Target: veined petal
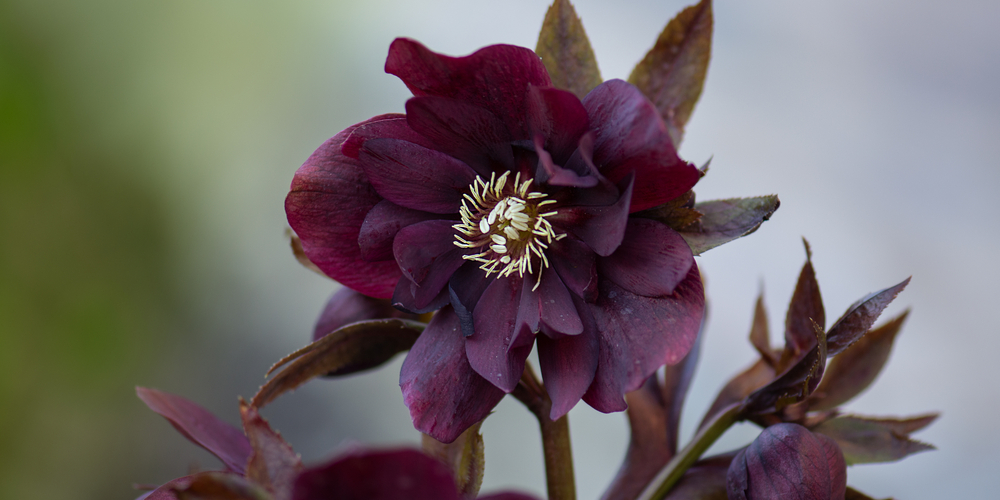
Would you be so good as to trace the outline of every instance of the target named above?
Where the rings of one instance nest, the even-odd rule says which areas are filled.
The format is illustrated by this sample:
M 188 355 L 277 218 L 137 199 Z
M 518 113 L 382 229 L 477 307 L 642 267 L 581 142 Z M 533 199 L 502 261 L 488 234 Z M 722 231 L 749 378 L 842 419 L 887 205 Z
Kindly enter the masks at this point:
M 481 176 L 488 178 L 491 172 L 511 170 L 514 163 L 510 133 L 498 117 L 486 109 L 461 100 L 442 97 L 427 96 L 410 98 L 406 103 L 407 119 L 411 128 L 426 137 L 434 144 L 436 149 L 461 160 Z
M 598 86 L 585 97 L 583 103 L 588 112 L 595 137 L 594 162 L 604 176 L 613 182 L 618 182 L 632 172 L 636 174 L 635 189 L 631 204 L 631 213 L 660 205 L 688 191 L 700 179 L 700 174 L 695 166 L 680 159 L 677 155 L 666 128 L 656 108 L 637 88 L 621 80 L 609 80 Z
M 414 40 L 399 38 L 391 44 L 384 71 L 400 78 L 415 96 L 438 96 L 459 99 L 484 108 L 490 111 L 503 121 L 515 140 L 529 138 L 526 120 L 527 94 L 530 85 L 542 87 L 551 86 L 551 81 L 539 57 L 529 49 L 508 45 L 494 45 L 483 48 L 468 56 L 462 57 L 452 57 L 434 53 Z
M 629 218 L 623 242 L 611 256 L 598 259 L 598 268 L 600 275 L 614 282 L 626 290 L 636 294 L 651 297 L 658 297 L 671 294 L 679 282 L 686 278 L 691 267 L 694 263 L 693 255 L 682 237 L 669 227 L 656 221 L 645 219 Z
M 572 293 L 583 298 L 588 302 L 596 301 L 598 278 L 596 260 L 596 254 L 583 242 L 572 236 L 568 236 L 554 243 L 550 248 L 552 258 L 550 260 L 554 269 L 559 275 L 563 282 Z
M 536 134 L 534 139 L 535 151 L 538 156 L 538 167 L 534 181 L 554 186 L 580 187 L 584 188 L 596 186 L 599 181 L 597 177 L 593 175 L 581 175 L 572 170 L 561 167 L 555 164 L 550 153 L 543 148 L 543 139 L 540 134 Z
M 398 205 L 388 200 L 382 200 L 368 212 L 361 227 L 358 240 L 362 258 L 369 261 L 393 259 L 393 240 L 400 229 L 418 222 L 440 218 L 439 215 L 407 208 Z
M 528 94 L 528 115 L 531 137 L 540 136 L 544 138 L 543 145 L 544 149 L 551 152 L 554 160 L 563 165 L 577 147 L 581 136 L 588 131 L 590 125 L 587 111 L 579 100 L 573 93 L 552 87 L 542 88 L 532 86 Z
M 439 295 L 455 271 L 465 263 L 463 250 L 454 245 L 454 231 L 451 221 L 431 220 L 407 226 L 398 232 L 393 244 L 394 255 L 405 278 L 417 285 L 413 293 L 414 298 L 413 311 L 423 308 Z
M 583 332 L 583 325 L 570 293 L 557 273 L 543 272 L 537 291 L 533 294 L 540 312 L 540 322 L 545 332 L 553 337 L 565 335 L 576 335 Z M 532 285 L 531 280 L 527 280 L 525 286 Z
M 398 139 L 432 149 L 436 147 L 427 138 L 410 128 L 406 115 L 396 113 L 381 115 L 376 117 L 355 127 L 341 147 L 343 154 L 354 159 L 358 158 L 363 143 L 370 139 L 383 138 Z
M 401 274 L 397 266 L 392 260 L 369 262 L 362 258 L 357 242 L 365 216 L 381 199 L 368 180 L 358 161 L 342 154 L 341 147 L 348 136 L 359 126 L 386 118 L 376 117 L 366 122 L 349 127 L 326 142 L 311 155 L 295 174 L 285 205 L 288 222 L 300 239 L 306 256 L 326 274 L 348 287 L 370 296 L 382 298 L 390 298 Z
M 291 494 L 291 500 L 323 500 L 335 498 L 339 500 L 459 500 L 460 496 L 455 486 L 452 471 L 442 462 L 417 450 L 411 449 L 392 450 L 359 450 L 335 458 L 329 462 L 302 471 L 295 480 Z
M 452 306 L 460 319 L 463 333 L 467 337 L 473 335 L 475 330 L 473 318 L 473 312 L 486 288 L 492 283 L 493 278 L 485 276 L 478 263 L 472 262 L 467 262 L 454 273 L 449 282 L 448 289 Z
M 594 408 L 603 412 L 625 410 L 624 394 L 636 389 L 657 369 L 665 364 L 675 364 L 685 356 L 693 345 L 704 315 L 704 293 L 697 265 L 693 265 L 687 275 L 670 296 L 655 298 L 636 295 L 623 289 L 608 279 L 601 280 L 599 297 L 596 304 L 588 306 L 595 319 L 600 345 L 600 360 L 594 381 L 583 399 Z
M 521 325 L 518 320 L 522 291 L 522 278 L 515 276 L 496 279 L 488 286 L 474 310 L 475 333 L 466 339 L 465 344 L 469 362 L 473 369 L 491 383 L 505 392 L 511 392 L 517 384 L 523 372 L 525 361 L 533 345 L 534 335 L 526 325 Z
M 477 175 L 472 169 L 460 161 L 448 155 L 409 142 L 396 139 L 372 139 L 364 142 L 359 154 L 360 164 L 372 185 L 380 196 L 404 207 L 434 213 L 445 214 L 458 213 L 463 194 Z
M 549 418 L 555 420 L 563 416 L 578 403 L 592 383 L 598 366 L 600 349 L 596 332 L 591 328 L 578 335 L 566 336 L 554 339 L 546 335 L 538 336 L 538 353 L 541 372 L 546 389 L 552 401 L 552 406 Z
M 601 256 L 611 255 L 621 243 L 626 229 L 629 211 L 629 203 L 632 197 L 634 179 L 630 177 L 624 181 L 627 185 L 622 191 L 617 202 L 611 205 L 585 205 L 560 207 L 557 213 L 548 219 L 559 228 L 572 233 L 589 246 L 596 253 Z
M 466 356 L 465 338 L 462 334 L 458 318 L 450 307 L 446 307 L 437 313 L 411 349 L 403 363 L 400 379 L 404 402 L 409 409 L 416 429 L 446 443 L 452 442 L 470 426 L 486 417 L 503 397 L 504 393 L 472 369 Z

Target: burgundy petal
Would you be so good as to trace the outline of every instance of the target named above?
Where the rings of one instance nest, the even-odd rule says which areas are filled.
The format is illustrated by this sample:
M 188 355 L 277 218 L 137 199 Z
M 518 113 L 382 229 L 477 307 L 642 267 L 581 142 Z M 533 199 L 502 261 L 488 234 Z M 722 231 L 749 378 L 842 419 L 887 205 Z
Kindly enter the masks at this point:
M 366 215 L 381 199 L 369 182 L 358 161 L 343 155 L 340 147 L 353 130 L 364 124 L 386 119 L 383 117 L 376 117 L 366 122 L 350 127 L 327 141 L 311 155 L 295 174 L 290 191 L 285 200 L 285 208 L 289 224 L 301 240 L 303 250 L 310 260 L 326 274 L 346 286 L 370 296 L 382 298 L 390 298 L 401 273 L 393 261 L 368 262 L 362 258 L 357 242 L 360 229 Z
M 798 424 L 781 423 L 764 429 L 751 445 L 736 456 L 730 466 L 727 476 L 727 486 L 729 498 L 750 500 L 780 498 L 785 499 L 820 500 L 843 499 L 846 488 L 846 466 L 842 455 L 834 442 L 824 436 L 814 434 Z
M 532 347 L 534 336 L 530 329 L 518 324 L 523 279 L 516 276 L 497 278 L 488 286 L 474 310 L 475 333 L 466 339 L 466 351 L 470 364 L 474 370 L 496 386 L 506 392 L 512 391 L 517 384 L 523 372 L 525 361 Z
M 423 308 L 442 291 L 453 273 L 466 261 L 461 258 L 465 251 L 454 245 L 454 230 L 450 221 L 432 220 L 411 225 L 400 230 L 394 241 L 393 248 L 395 257 L 405 277 L 417 285 L 413 292 L 414 301 L 412 310 Z
M 391 302 L 394 307 L 409 314 L 418 315 L 434 311 L 439 309 L 450 303 L 449 290 L 443 289 L 429 301 L 425 303 L 426 297 L 422 297 L 421 302 L 422 306 L 417 307 L 417 295 L 420 291 L 420 286 L 407 279 L 400 279 L 392 298 Z
M 556 161 L 565 162 L 575 150 L 582 135 L 588 131 L 590 125 L 586 109 L 573 93 L 555 88 L 547 88 L 531 87 L 528 96 L 528 116 L 531 135 L 544 137 L 543 149 L 551 152 Z
M 134 500 L 178 500 L 174 490 L 176 488 L 183 488 L 187 486 L 194 476 L 190 475 L 174 479 L 161 485 L 161 486 L 138 497 Z
M 556 215 L 549 217 L 550 221 L 560 229 L 571 232 L 584 242 L 599 255 L 607 256 L 613 253 L 621 243 L 625 232 L 629 211 L 629 203 L 632 197 L 634 179 L 630 177 L 623 182 L 627 183 L 618 199 L 614 204 L 601 206 L 588 205 L 559 207 Z
M 406 208 L 441 214 L 457 213 L 464 193 L 475 178 L 475 172 L 464 163 L 448 155 L 405 141 L 394 139 L 370 139 L 363 144 L 359 154 L 359 161 L 371 184 L 380 196 Z
M 466 163 L 479 175 L 489 179 L 490 172 L 510 170 L 514 164 L 513 154 L 510 146 L 511 138 L 509 131 L 496 115 L 481 107 L 460 100 L 441 97 L 426 96 L 412 98 L 406 102 L 407 118 L 410 127 L 426 137 L 435 144 L 435 148 Z
M 542 136 L 536 133 L 534 141 L 535 149 L 538 156 L 538 163 L 539 167 L 536 171 L 535 181 L 554 186 L 583 187 L 583 188 L 596 186 L 599 181 L 597 177 L 593 175 L 581 175 L 571 170 L 563 168 L 555 164 L 550 154 L 544 149 Z
M 685 278 L 694 262 L 692 252 L 680 235 L 664 224 L 648 219 L 631 218 L 628 222 L 623 241 L 616 251 L 610 256 L 598 259 L 598 268 L 600 275 L 609 279 L 630 292 L 650 297 L 657 297 L 671 294 L 678 283 Z
M 356 127 L 347 138 L 341 149 L 344 155 L 355 159 L 359 158 L 360 150 L 364 142 L 370 139 L 383 138 L 398 139 L 416 144 L 427 148 L 434 149 L 435 145 L 425 137 L 410 128 L 405 115 L 401 114 L 385 114 L 374 118 Z
M 371 261 L 393 259 L 392 241 L 400 229 L 409 225 L 427 220 L 438 219 L 439 215 L 407 208 L 398 205 L 388 200 L 382 200 L 368 212 L 361 227 L 358 240 L 362 258 Z
M 567 336 L 556 339 L 543 335 L 538 337 L 538 353 L 540 367 L 545 386 L 553 402 L 549 418 L 553 421 L 563 416 L 576 405 L 592 383 L 598 366 L 599 354 L 598 338 L 592 330 L 579 335 Z
M 528 86 L 548 87 L 552 83 L 539 57 L 529 49 L 507 45 L 496 45 L 485 47 L 466 57 L 450 57 L 435 53 L 414 40 L 399 38 L 394 41 L 390 47 L 385 67 L 386 72 L 398 76 L 416 96 L 439 96 L 460 99 L 489 110 L 504 122 L 515 139 L 528 139 L 526 116 Z
M 242 431 L 220 419 L 204 408 L 182 397 L 149 388 L 136 387 L 137 395 L 152 410 L 165 418 L 187 439 L 212 453 L 221 460 L 229 470 L 241 474 L 245 472 L 246 465 L 252 451 L 251 445 Z
M 704 293 L 698 268 L 693 264 L 686 278 L 675 289 L 672 295 L 660 298 L 652 298 L 632 294 L 606 279 L 601 280 L 597 303 L 589 307 L 595 318 L 600 341 L 600 360 L 594 382 L 584 397 L 585 402 L 602 412 L 620 411 L 625 408 L 624 393 L 637 389 L 660 365 L 677 363 L 686 355 L 693 345 L 701 324 L 704 312 Z
M 388 318 L 402 318 L 413 319 L 413 316 L 400 311 L 392 306 L 389 300 L 381 299 L 376 299 L 363 295 L 348 288 L 342 287 L 331 295 L 315 325 L 313 335 L 314 341 L 347 324 L 366 320 Z
M 700 175 L 696 167 L 678 158 L 664 123 L 655 107 L 637 88 L 621 80 L 609 80 L 598 86 L 585 97 L 583 103 L 588 112 L 595 135 L 594 162 L 603 174 L 613 182 L 618 182 L 634 171 L 636 178 L 636 186 L 631 205 L 632 213 L 660 205 L 688 191 L 699 179 Z
M 459 500 L 459 495 L 455 486 L 452 471 L 443 463 L 417 450 L 400 449 L 380 451 L 358 451 L 336 458 L 325 464 L 305 470 L 296 478 L 292 491 L 292 500 L 326 500 L 335 498 L 339 500 Z
M 450 301 L 456 313 L 460 317 L 463 334 L 467 337 L 474 333 L 473 312 L 483 293 L 488 286 L 494 279 L 490 277 L 486 277 L 484 272 L 479 268 L 480 264 L 473 262 L 467 262 L 454 273 L 449 282 L 448 289 L 450 296 Z
M 549 250 L 550 261 L 553 267 L 569 290 L 576 295 L 583 298 L 589 302 L 596 300 L 597 294 L 597 276 L 596 255 L 587 245 L 572 236 L 568 236 L 554 243 Z
M 540 322 L 545 332 L 554 337 L 565 335 L 577 335 L 583 331 L 583 325 L 570 293 L 556 272 L 547 271 L 543 273 L 538 289 L 534 294 L 534 298 L 538 301 L 538 308 L 540 312 Z M 534 279 L 527 280 L 532 287 Z
M 468 427 L 486 417 L 503 397 L 504 393 L 473 370 L 466 356 L 465 338 L 462 334 L 458 318 L 450 307 L 445 307 L 435 315 L 408 354 L 401 369 L 400 382 L 405 404 L 409 409 L 416 429 L 446 443 L 452 442 Z

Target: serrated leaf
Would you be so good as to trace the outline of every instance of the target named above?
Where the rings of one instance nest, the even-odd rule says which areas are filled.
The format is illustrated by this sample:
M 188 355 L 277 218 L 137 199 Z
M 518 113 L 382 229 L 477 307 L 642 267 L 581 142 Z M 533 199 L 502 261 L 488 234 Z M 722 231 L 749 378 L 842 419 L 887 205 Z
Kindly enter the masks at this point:
M 386 362 L 398 353 L 410 349 L 427 324 L 414 321 L 397 319 L 385 319 L 359 322 L 344 326 L 282 359 L 269 370 L 268 375 L 287 364 L 284 368 L 260 388 L 251 403 L 254 407 L 261 408 L 285 392 L 295 389 L 310 379 L 322 375 L 344 375 L 374 368 Z
M 254 485 L 242 477 L 231 474 L 212 472 L 193 475 L 187 485 L 175 487 L 173 491 L 176 496 L 177 500 L 272 500 L 271 496 L 261 488 Z
M 828 353 L 831 357 L 838 354 L 862 337 L 873 325 L 881 313 L 907 285 L 911 279 L 908 278 L 896 285 L 870 294 L 851 305 L 841 318 L 837 320 L 827 333 L 829 346 Z
M 685 127 L 702 92 L 711 54 L 711 42 L 713 27 L 713 14 L 711 0 L 703 0 L 697 4 L 686 8 L 670 21 L 661 33 L 653 47 L 637 65 L 627 80 L 641 90 L 656 106 L 665 122 L 675 148 L 679 148 Z
M 866 389 L 875 379 L 887 361 L 895 338 L 907 316 L 909 311 L 905 312 L 878 328 L 867 333 L 859 340 L 829 362 L 823 379 L 810 399 L 809 405 L 812 410 L 825 410 L 834 408 L 852 399 Z
M 929 415 L 906 419 L 872 419 L 847 415 L 831 419 L 814 428 L 814 432 L 823 434 L 835 440 L 843 452 L 848 464 L 876 463 L 893 462 L 915 453 L 935 449 L 932 445 L 910 439 L 909 434 L 931 423 L 938 415 Z
M 289 500 L 291 496 L 292 486 L 296 476 L 302 469 L 301 459 L 288 443 L 260 416 L 256 409 L 240 399 L 240 411 L 245 432 L 250 441 L 253 451 L 247 463 L 246 476 L 248 480 L 264 488 L 272 494 L 275 500 Z
M 761 356 L 764 361 L 773 368 L 777 365 L 778 359 L 770 345 L 768 320 L 766 310 L 764 304 L 764 295 L 762 290 L 757 299 L 754 312 L 749 339 L 751 343 Z
M 747 416 L 761 415 L 780 411 L 785 407 L 805 400 L 817 387 L 824 371 L 827 354 L 827 347 L 826 337 L 821 327 L 814 325 L 816 340 L 814 347 L 794 363 L 787 370 L 765 386 L 751 394 L 744 400 L 742 415 Z
M 603 81 L 600 74 L 595 56 L 582 24 L 573 7 L 568 0 L 555 0 L 546 13 L 535 51 L 541 58 L 551 79 L 553 86 L 572 91 L 580 100 Z
M 703 215 L 698 223 L 683 229 L 678 233 L 685 239 L 696 256 L 708 250 L 756 231 L 764 221 L 767 221 L 780 205 L 778 197 L 774 195 L 759 197 L 726 199 L 697 203 L 694 208 Z
M 456 486 L 463 498 L 476 498 L 482 483 L 485 466 L 484 445 L 483 438 L 479 431 L 482 424 L 481 420 L 470 427 L 451 443 L 443 443 L 426 434 L 422 434 L 422 447 L 425 453 L 440 460 L 450 467 L 454 473 Z
M 825 329 L 825 314 L 819 287 L 811 261 L 811 251 L 808 243 L 803 237 L 807 259 L 801 271 L 786 315 L 785 342 L 785 352 L 782 358 L 789 359 L 797 358 L 800 354 L 813 346 L 815 342 L 814 324 Z
M 633 216 L 651 219 L 660 222 L 677 231 L 681 231 L 699 222 L 701 218 L 702 214 L 694 209 L 695 195 L 694 191 L 689 191 L 678 197 L 662 205 L 635 213 Z

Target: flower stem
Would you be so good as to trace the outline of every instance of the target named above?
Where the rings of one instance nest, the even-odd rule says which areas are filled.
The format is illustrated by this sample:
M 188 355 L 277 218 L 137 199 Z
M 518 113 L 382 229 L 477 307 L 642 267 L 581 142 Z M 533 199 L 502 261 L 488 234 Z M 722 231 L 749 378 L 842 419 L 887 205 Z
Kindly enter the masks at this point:
M 554 421 L 549 418 L 551 407 L 551 400 L 530 365 L 526 365 L 521 381 L 511 394 L 520 401 L 535 415 L 539 422 L 542 438 L 548 497 L 549 500 L 576 500 L 575 483 L 568 418 L 567 414 Z
M 637 500 L 663 500 L 672 487 L 682 478 L 684 474 L 721 435 L 739 419 L 742 408 L 738 402 L 727 407 L 714 418 L 706 427 L 702 428 L 682 450 L 670 460 L 662 470 L 652 479 L 647 487 Z

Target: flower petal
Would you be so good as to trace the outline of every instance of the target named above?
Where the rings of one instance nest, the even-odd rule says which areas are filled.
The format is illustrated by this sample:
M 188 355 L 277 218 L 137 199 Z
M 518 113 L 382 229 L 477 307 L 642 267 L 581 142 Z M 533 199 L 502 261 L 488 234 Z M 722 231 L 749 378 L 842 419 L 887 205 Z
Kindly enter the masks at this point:
M 411 128 L 428 138 L 435 145 L 435 149 L 461 160 L 481 176 L 488 179 L 491 172 L 510 170 L 514 164 L 510 133 L 496 115 L 485 109 L 461 100 L 432 96 L 410 98 L 406 103 L 407 119 Z
M 326 274 L 344 285 L 367 295 L 380 298 L 390 298 L 401 274 L 393 261 L 368 262 L 362 258 L 357 244 L 359 232 L 366 215 L 381 199 L 369 182 L 358 161 L 343 155 L 341 147 L 347 137 L 358 127 L 385 117 L 376 117 L 367 122 L 349 127 L 326 142 L 311 155 L 295 174 L 290 191 L 285 200 L 285 208 L 289 224 L 299 237 L 306 256 Z
M 781 423 L 765 428 L 749 447 L 737 454 L 730 466 L 727 476 L 728 498 L 754 500 L 758 499 L 787 498 L 817 500 L 843 499 L 846 488 L 846 466 L 843 456 L 835 443 L 827 437 L 812 433 L 800 424 Z
M 615 203 L 610 205 L 584 205 L 559 207 L 556 214 L 547 219 L 560 229 L 571 232 L 584 242 L 600 256 L 607 256 L 613 253 L 621 243 L 625 233 L 629 210 L 629 203 L 632 197 L 634 178 L 630 177 L 624 181 L 626 185 Z
M 422 306 L 417 307 L 417 301 L 416 296 L 419 292 L 420 287 L 408 279 L 400 279 L 394 292 L 391 302 L 394 307 L 409 314 L 419 315 L 437 310 L 443 307 L 449 303 L 450 298 L 447 290 L 443 289 L 435 296 L 427 302 L 421 301 Z M 426 301 L 426 296 L 422 298 Z
M 497 278 L 488 286 L 474 310 L 475 333 L 466 339 L 466 351 L 471 367 L 491 383 L 506 392 L 512 391 L 517 384 L 523 372 L 525 362 L 534 340 L 534 334 L 519 320 L 523 279 L 515 276 L 501 278 Z
M 400 78 L 415 96 L 439 96 L 460 99 L 489 110 L 504 122 L 515 139 L 529 139 L 526 120 L 527 94 L 530 85 L 544 87 L 552 85 L 549 77 L 539 57 L 529 49 L 508 45 L 496 45 L 485 47 L 466 57 L 451 57 L 435 53 L 412 39 L 398 38 L 391 44 L 384 71 Z
M 583 103 L 588 112 L 595 137 L 594 161 L 602 173 L 613 182 L 618 182 L 634 171 L 636 176 L 636 186 L 631 205 L 632 213 L 660 205 L 688 191 L 701 178 L 696 166 L 683 161 L 677 156 L 666 128 L 656 108 L 637 88 L 621 80 L 609 80 L 598 86 L 586 96 Z
M 382 115 L 356 126 L 344 142 L 341 148 L 344 155 L 354 159 L 359 158 L 360 150 L 364 142 L 370 139 L 385 138 L 398 139 L 416 144 L 427 148 L 434 149 L 435 145 L 425 137 L 409 127 L 406 115 L 395 113 Z
M 345 287 L 340 287 L 329 299 L 315 325 L 313 335 L 313 341 L 317 340 L 345 325 L 359 321 L 388 318 L 396 318 L 415 319 L 415 317 L 394 308 L 389 300 L 372 298 Z
M 459 495 L 455 486 L 452 472 L 445 464 L 417 450 L 407 449 L 377 451 L 362 450 L 337 457 L 325 464 L 305 470 L 296 478 L 292 491 L 292 500 L 325 500 L 334 498 L 341 500 L 459 500 Z
M 493 282 L 493 278 L 486 277 L 484 272 L 479 268 L 480 264 L 473 262 L 467 262 L 454 273 L 449 281 L 448 288 L 452 305 L 461 322 L 462 329 L 464 336 L 468 337 L 474 334 L 473 311 L 487 287 Z
M 505 394 L 473 370 L 466 356 L 466 340 L 462 334 L 459 319 L 450 307 L 445 307 L 435 315 L 408 354 L 401 369 L 400 382 L 405 404 L 409 409 L 415 428 L 445 443 L 452 442 L 468 427 L 486 417 Z
M 394 255 L 405 277 L 418 286 L 413 292 L 414 302 L 409 310 L 415 310 L 423 308 L 442 291 L 452 275 L 465 261 L 462 257 L 465 251 L 454 245 L 454 230 L 450 221 L 430 220 L 407 226 L 398 232 L 393 244 Z
M 388 200 L 382 200 L 368 212 L 361 227 L 358 240 L 362 258 L 371 261 L 393 259 L 393 240 L 400 229 L 415 223 L 440 218 L 438 215 L 402 207 Z
M 532 86 L 528 94 L 528 118 L 532 137 L 539 136 L 544 138 L 543 146 L 546 151 L 550 151 L 556 162 L 564 164 L 575 150 L 582 135 L 587 132 L 590 126 L 587 110 L 573 93 L 552 87 L 542 88 Z
M 535 151 L 538 156 L 538 164 L 539 168 L 536 171 L 535 181 L 539 183 L 543 183 L 555 186 L 562 186 L 586 188 L 596 186 L 599 181 L 597 177 L 593 175 L 581 175 L 569 169 L 563 168 L 555 164 L 549 152 L 544 149 L 542 135 L 536 134 L 534 140 Z
M 563 282 L 571 292 L 589 302 L 596 300 L 598 279 L 596 261 L 596 255 L 586 244 L 571 235 L 554 243 L 550 248 L 550 261 L 554 269 L 559 275 Z
M 576 307 L 573 302 L 571 295 L 557 273 L 545 272 L 542 276 L 538 289 L 533 295 L 537 302 L 540 313 L 540 322 L 545 332 L 553 337 L 565 335 L 576 335 L 583 332 L 583 325 Z
M 666 225 L 652 220 L 631 218 L 628 222 L 623 241 L 616 251 L 610 256 L 598 259 L 598 272 L 626 290 L 636 294 L 651 297 L 658 297 L 671 294 L 679 282 L 686 278 L 691 267 L 694 263 L 693 255 L 682 237 Z
M 462 195 L 477 176 L 472 169 L 460 161 L 448 155 L 409 142 L 396 139 L 370 139 L 362 145 L 359 155 L 359 161 L 370 182 L 380 196 L 406 208 L 441 214 L 458 213 Z
M 675 364 L 685 356 L 694 344 L 704 313 L 704 291 L 697 266 L 693 264 L 686 277 L 675 289 L 672 295 L 660 298 L 653 298 L 632 294 L 607 279 L 601 280 L 598 301 L 589 307 L 594 316 L 600 341 L 600 361 L 594 382 L 584 397 L 585 402 L 601 412 L 620 411 L 627 407 L 622 395 L 638 388 L 656 369 L 665 364 Z
M 546 335 L 538 336 L 538 349 L 539 363 L 544 383 L 552 401 L 552 406 L 549 418 L 555 420 L 563 416 L 576 405 L 592 384 L 599 360 L 599 346 L 598 339 L 592 329 L 582 334 L 562 337 L 553 339 Z

